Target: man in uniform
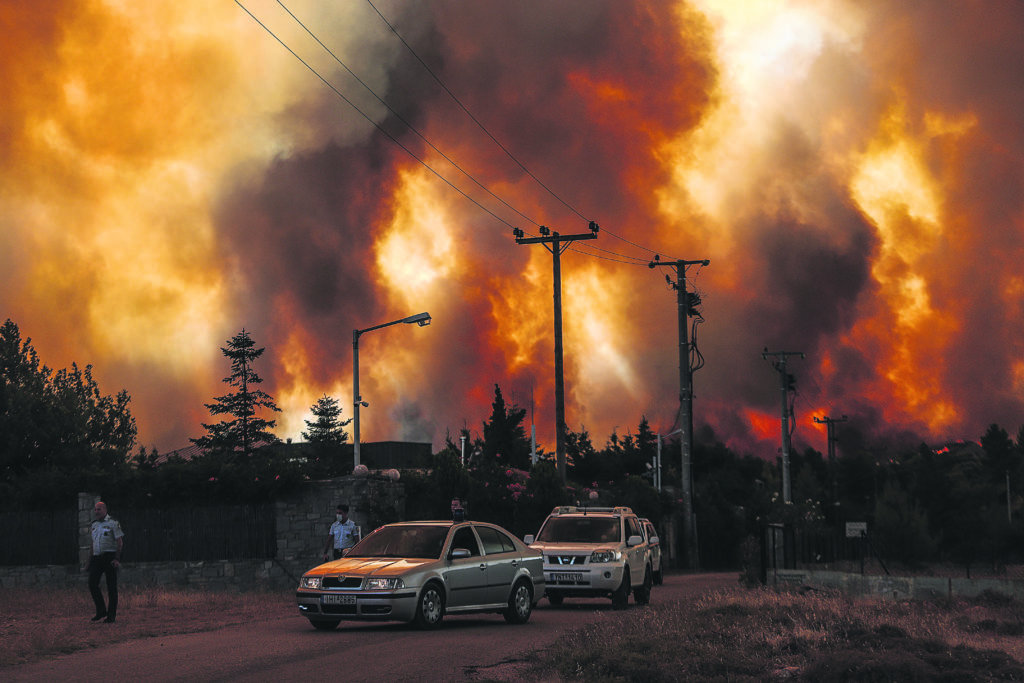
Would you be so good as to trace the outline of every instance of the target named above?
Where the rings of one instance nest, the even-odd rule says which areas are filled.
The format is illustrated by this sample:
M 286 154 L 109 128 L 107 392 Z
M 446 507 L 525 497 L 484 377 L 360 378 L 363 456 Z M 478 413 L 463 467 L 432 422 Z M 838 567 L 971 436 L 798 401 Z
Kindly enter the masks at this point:
M 344 504 L 339 504 L 336 509 L 336 520 L 330 528 L 323 554 L 325 562 L 331 557 L 329 554 L 333 547 L 333 559 L 339 559 L 352 547 L 360 540 L 358 527 L 348 518 L 349 506 Z
M 108 515 L 106 503 L 100 501 L 95 504 L 94 510 L 95 520 L 91 526 L 92 548 L 87 568 L 89 572 L 89 589 L 96 607 L 96 611 L 92 621 L 96 622 L 102 620 L 106 623 L 115 623 L 118 600 L 117 585 L 117 574 L 123 549 L 123 533 L 118 522 Z M 100 587 L 100 577 L 105 574 L 109 604 L 105 604 Z

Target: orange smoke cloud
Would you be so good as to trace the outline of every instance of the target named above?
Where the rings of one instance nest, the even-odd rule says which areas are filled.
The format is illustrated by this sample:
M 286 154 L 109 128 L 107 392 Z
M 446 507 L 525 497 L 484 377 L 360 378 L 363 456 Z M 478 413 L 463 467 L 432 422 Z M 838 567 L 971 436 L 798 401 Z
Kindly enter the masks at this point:
M 1024 246 L 1021 35 L 1024 13 L 1015 3 L 973 8 L 903 2 L 565 2 L 527 8 L 505 3 L 377 4 L 416 52 L 414 57 L 368 4 L 325 5 L 304 0 L 231 4 L 101 1 L 0 7 L 9 34 L 0 66 L 6 101 L 0 112 L 0 259 L 5 279 L 0 302 L 51 367 L 92 363 L 102 390 L 130 392 L 143 444 L 172 450 L 196 435 L 227 368 L 218 348 L 244 326 L 266 350 L 260 372 L 280 406 L 278 434 L 298 439 L 311 405 L 324 394 L 338 397 L 350 417 L 352 331 L 429 310 L 431 327 L 394 326 L 365 335 L 360 347 L 363 439 L 443 440 L 465 426 L 478 433 L 498 383 L 509 402 L 532 408 L 541 444 L 553 451 L 552 255 L 541 246 L 515 245 L 510 227 L 581 233 L 592 219 L 603 227 L 598 240 L 574 245 L 561 256 L 568 423 L 601 443 L 613 431 L 633 430 L 645 415 L 656 431 L 672 431 L 679 402 L 677 298 L 648 260 L 711 259 L 687 275 L 704 302 L 698 344 L 707 365 L 695 375 L 695 422 L 712 437 L 771 458 L 778 442 L 778 375 L 759 356 L 764 347 L 806 352 L 791 368 L 798 385 L 796 447 L 826 448 L 809 410 L 849 415 L 847 443 L 977 438 L 992 421 L 1017 429 L 1024 385 L 1020 259 Z M 333 58 L 284 9 L 314 30 Z M 454 102 L 416 56 L 460 99 Z

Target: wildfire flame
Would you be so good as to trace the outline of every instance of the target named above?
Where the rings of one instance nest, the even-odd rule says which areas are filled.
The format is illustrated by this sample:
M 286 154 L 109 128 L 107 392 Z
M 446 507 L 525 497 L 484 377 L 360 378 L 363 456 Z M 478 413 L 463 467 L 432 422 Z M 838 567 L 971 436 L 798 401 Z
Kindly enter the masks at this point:
M 494 383 L 532 414 L 542 445 L 554 449 L 552 254 L 540 245 L 515 245 L 510 227 L 584 233 L 590 219 L 602 224 L 600 237 L 561 254 L 567 422 L 600 443 L 614 430 L 633 430 L 645 415 L 657 432 L 675 429 L 679 402 L 679 342 L 676 296 L 647 260 L 710 259 L 711 266 L 688 271 L 688 286 L 700 292 L 705 320 L 697 340 L 707 365 L 695 376 L 694 424 L 733 446 L 770 456 L 777 450 L 779 378 L 759 355 L 764 346 L 807 352 L 790 366 L 799 388 L 796 442 L 825 450 L 822 429 L 811 427 L 811 415 L 849 414 L 843 428 L 863 439 L 976 439 L 993 421 L 1016 431 L 1024 379 L 1021 337 L 1024 238 L 1021 57 L 1024 10 L 1018 3 L 974 5 L 840 0 L 626 3 L 375 3 L 270 2 L 102 1 L 0 5 L 7 32 L 0 70 L 6 105 L 0 111 L 0 259 L 3 307 L 52 368 L 91 362 L 103 391 L 129 390 L 143 445 L 172 450 L 196 435 L 228 369 L 219 348 L 244 326 L 266 350 L 260 372 L 280 407 L 278 435 L 297 439 L 321 395 L 337 396 L 350 418 L 352 331 L 429 310 L 431 327 L 390 327 L 365 336 L 361 348 L 362 438 L 429 440 L 437 447 L 464 426 L 476 432 L 489 413 Z

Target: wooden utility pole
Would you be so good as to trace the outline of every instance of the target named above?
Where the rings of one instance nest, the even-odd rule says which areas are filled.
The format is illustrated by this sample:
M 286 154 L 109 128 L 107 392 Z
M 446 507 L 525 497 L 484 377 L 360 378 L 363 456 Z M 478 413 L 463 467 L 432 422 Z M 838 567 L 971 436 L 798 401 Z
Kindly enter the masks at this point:
M 792 415 L 788 397 L 789 391 L 793 389 L 794 379 L 786 370 L 786 360 L 788 356 L 806 357 L 803 352 L 791 352 L 787 351 L 775 352 L 768 352 L 767 346 L 762 353 L 762 358 L 766 359 L 770 356 L 774 356 L 779 359 L 772 364 L 780 375 L 781 393 L 782 466 L 783 501 L 787 504 L 792 503 L 790 468 L 791 433 L 790 422 Z
M 591 233 L 570 235 L 561 235 L 544 226 L 539 227 L 542 237 L 525 238 L 523 231 L 516 227 L 513 231 L 517 244 L 541 244 L 553 254 L 553 265 L 555 360 L 555 391 L 556 465 L 563 487 L 567 481 L 565 444 L 566 428 L 565 418 L 562 327 L 561 281 L 560 256 L 574 241 L 596 239 L 600 227 L 594 222 L 589 222 Z
M 682 466 L 683 523 L 685 537 L 685 545 L 688 569 L 692 571 L 697 569 L 697 547 L 693 508 L 692 464 L 693 432 L 691 344 L 689 338 L 689 319 L 693 313 L 690 295 L 687 290 L 686 279 L 686 268 L 691 265 L 709 266 L 709 260 L 682 260 L 661 262 L 657 255 L 648 265 L 652 269 L 658 266 L 674 267 L 676 271 L 676 283 L 672 286 L 676 289 L 679 339 L 680 430 L 681 434 Z
M 820 419 L 816 416 L 813 417 L 815 423 L 822 424 L 826 424 L 827 432 L 827 444 L 829 468 L 831 483 L 832 504 L 838 503 L 838 492 L 835 459 L 835 447 L 836 439 L 834 429 L 834 424 L 848 421 L 847 415 L 843 415 L 840 419 L 825 417 Z

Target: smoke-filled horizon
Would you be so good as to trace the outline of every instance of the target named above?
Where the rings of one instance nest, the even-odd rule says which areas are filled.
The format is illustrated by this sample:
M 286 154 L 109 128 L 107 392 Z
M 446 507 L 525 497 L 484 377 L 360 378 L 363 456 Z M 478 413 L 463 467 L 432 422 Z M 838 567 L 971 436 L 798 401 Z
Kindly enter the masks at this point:
M 362 440 L 431 440 L 436 449 L 465 427 L 479 435 L 498 384 L 508 402 L 526 408 L 544 449 L 554 451 L 552 256 L 542 245 L 516 245 L 511 227 L 579 235 L 598 222 L 599 239 L 575 244 L 561 255 L 567 424 L 602 446 L 612 433 L 633 433 L 644 416 L 658 433 L 675 429 L 679 402 L 679 344 L 676 294 L 649 260 L 711 260 L 686 274 L 703 301 L 697 341 L 706 365 L 694 375 L 696 428 L 738 450 L 773 457 L 780 441 L 780 379 L 761 350 L 804 352 L 787 360 L 797 386 L 794 446 L 825 450 L 825 428 L 811 418 L 848 416 L 839 432 L 847 446 L 977 439 L 995 422 L 1014 433 L 1024 420 L 1024 278 L 1018 266 L 1024 254 L 1024 6 L 1014 2 L 952 3 L 835 0 L 647 2 L 572 0 L 542 3 L 261 0 L 237 3 L 56 1 L 0 5 L 6 37 L 0 70 L 5 103 L 0 110 L 0 317 L 13 319 L 50 368 L 92 364 L 102 392 L 129 391 L 142 445 L 168 452 L 199 436 L 229 368 L 220 348 L 243 327 L 266 352 L 256 369 L 279 406 L 277 436 L 299 439 L 312 405 L 326 393 L 352 414 L 352 332 L 428 310 L 430 327 L 398 325 L 367 333 L 359 340 Z

